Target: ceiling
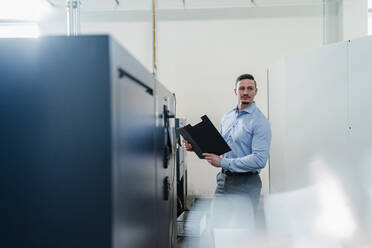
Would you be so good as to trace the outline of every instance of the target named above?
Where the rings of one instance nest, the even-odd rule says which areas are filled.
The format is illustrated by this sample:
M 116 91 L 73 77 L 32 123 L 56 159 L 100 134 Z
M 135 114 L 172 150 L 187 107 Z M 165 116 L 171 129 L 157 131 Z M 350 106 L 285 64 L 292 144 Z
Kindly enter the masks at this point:
M 163 10 L 199 9 L 212 9 L 235 8 L 269 7 L 278 6 L 307 6 L 321 5 L 324 0 L 157 0 L 158 9 Z M 127 11 L 136 10 L 134 11 L 143 10 L 152 10 L 152 0 L 80 0 L 81 4 L 81 11 L 99 11 L 122 10 Z M 57 8 L 65 8 L 66 4 L 66 0 L 45 0 L 53 6 Z

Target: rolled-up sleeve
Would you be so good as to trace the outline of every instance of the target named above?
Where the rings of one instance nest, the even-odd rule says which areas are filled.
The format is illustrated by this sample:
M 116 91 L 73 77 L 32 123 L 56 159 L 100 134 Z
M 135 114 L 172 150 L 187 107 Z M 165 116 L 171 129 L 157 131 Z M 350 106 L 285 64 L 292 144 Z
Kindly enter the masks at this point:
M 221 163 L 221 168 L 234 172 L 238 172 L 259 171 L 265 167 L 269 154 L 271 139 L 271 130 L 269 122 L 267 119 L 262 119 L 258 122 L 257 122 L 253 130 L 252 141 L 252 153 L 248 155 L 240 157 L 234 158 L 222 158 Z

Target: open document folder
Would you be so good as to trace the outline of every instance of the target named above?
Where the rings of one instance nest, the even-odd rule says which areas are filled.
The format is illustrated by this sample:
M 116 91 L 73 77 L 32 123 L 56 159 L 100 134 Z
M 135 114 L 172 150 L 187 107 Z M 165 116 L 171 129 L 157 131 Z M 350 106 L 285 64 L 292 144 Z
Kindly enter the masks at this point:
M 203 153 L 212 153 L 217 155 L 221 155 L 232 150 L 230 148 L 228 145 L 206 115 L 201 117 L 202 121 L 194 126 L 188 125 L 182 128 L 179 128 L 179 131 L 184 138 L 192 145 L 193 149 L 200 159 L 204 159 Z

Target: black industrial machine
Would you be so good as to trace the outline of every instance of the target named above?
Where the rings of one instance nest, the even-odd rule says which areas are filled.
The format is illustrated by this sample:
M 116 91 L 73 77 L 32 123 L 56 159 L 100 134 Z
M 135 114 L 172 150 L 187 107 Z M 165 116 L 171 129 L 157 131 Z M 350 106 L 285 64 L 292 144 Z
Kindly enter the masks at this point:
M 178 129 L 183 127 L 187 124 L 185 118 L 176 118 L 175 122 L 176 130 L 176 136 L 178 143 L 178 145 L 176 153 L 176 159 L 177 181 L 177 218 L 183 211 L 187 210 L 187 167 L 186 160 L 185 155 L 186 157 L 186 151 L 181 142 L 181 137 L 180 133 Z
M 155 102 L 156 111 L 155 115 L 157 116 L 156 123 L 156 145 L 157 181 L 157 198 L 162 199 L 157 206 L 157 216 L 159 223 L 159 230 L 164 230 L 159 233 L 159 247 L 169 247 L 170 245 L 175 243 L 177 235 L 176 226 L 177 203 L 176 182 L 175 156 L 176 152 L 175 114 L 176 106 L 175 96 L 168 91 L 162 84 L 156 81 L 156 97 Z
M 174 118 L 175 112 L 175 97 L 162 85 L 130 54 L 108 36 L 87 36 L 65 37 L 60 36 L 35 39 L 0 39 L 0 235 L 0 247 L 71 248 L 121 248 L 154 247 L 165 248 L 174 246 L 173 227 L 176 219 Z

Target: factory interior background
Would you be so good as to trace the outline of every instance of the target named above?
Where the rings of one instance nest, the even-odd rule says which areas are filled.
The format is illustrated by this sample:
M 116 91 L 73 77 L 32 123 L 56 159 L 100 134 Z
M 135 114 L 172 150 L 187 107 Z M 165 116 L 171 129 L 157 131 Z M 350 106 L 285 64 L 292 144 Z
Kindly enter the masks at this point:
M 142 75 L 144 81 L 153 76 L 154 98 L 156 102 L 165 95 L 170 98 L 164 103 L 183 124 L 198 124 L 202 115 L 207 115 L 217 129 L 223 115 L 237 105 L 233 90 L 236 76 L 248 72 L 256 77 L 258 92 L 255 103 L 271 122 L 273 133 L 270 158 L 260 174 L 262 181 L 262 198 L 275 195 L 267 199 L 265 208 L 267 221 L 272 235 L 262 236 L 254 242 L 250 236 L 252 247 L 372 247 L 372 191 L 369 146 L 369 131 L 365 130 L 355 138 L 347 139 L 351 134 L 333 127 L 343 122 L 351 130 L 351 122 L 360 123 L 360 128 L 368 127 L 368 107 L 355 114 L 353 109 L 361 109 L 370 102 L 366 100 L 353 105 L 353 99 L 361 99 L 355 89 L 368 92 L 371 86 L 366 83 L 360 87 L 354 82 L 369 82 L 371 65 L 367 55 L 372 48 L 372 39 L 367 35 L 372 34 L 372 0 L 238 0 L 66 0 L 3 0 L 0 5 L 0 51 L 6 51 L 7 39 L 37 40 L 46 37 L 73 37 L 103 35 L 111 38 L 107 43 L 92 39 L 102 47 L 110 47 L 109 61 L 120 61 L 118 53 L 130 57 L 131 70 Z M 221 232 L 221 238 L 213 237 L 206 241 L 202 240 L 202 234 L 177 239 L 177 228 L 181 222 L 176 220 L 177 188 L 171 187 L 173 203 L 166 206 L 171 213 L 160 213 L 168 218 L 166 222 L 147 229 L 140 224 L 137 231 L 153 229 L 166 234 L 153 247 L 207 247 L 211 241 L 215 247 L 249 247 L 244 239 L 249 231 L 234 234 Z M 203 199 L 212 199 L 216 188 L 216 176 L 219 171 L 193 153 L 183 151 L 184 163 L 187 168 L 187 180 L 184 176 L 183 210 L 192 210 L 193 200 L 203 208 Z M 76 71 L 83 70 L 92 60 L 97 67 L 106 65 L 106 58 L 93 50 L 89 61 L 78 59 L 79 51 L 86 45 L 78 45 L 79 49 L 66 52 L 66 65 L 55 70 L 55 77 L 68 78 L 65 74 L 74 72 L 73 63 L 81 60 L 85 64 L 76 64 Z M 306 217 L 306 200 L 319 197 L 318 192 L 323 192 L 322 198 L 334 199 L 326 207 L 329 218 L 320 218 L 321 235 L 303 235 L 312 231 L 315 213 Z M 129 239 L 119 237 L 103 243 L 109 247 L 150 247 L 151 242 L 140 241 L 141 237 Z M 1 224 L 0 230 L 8 229 L 7 236 L 17 235 L 16 226 L 22 224 L 22 219 L 17 219 L 17 225 Z M 328 75 L 313 86 L 324 91 L 326 96 L 318 96 L 316 90 L 305 88 L 324 75 Z M 47 46 L 63 52 L 64 41 L 56 39 Z M 0 55 L 2 72 L 7 73 L 8 63 L 2 58 L 12 59 L 12 54 Z M 127 104 L 132 107 L 149 104 L 141 96 Z M 9 184 L 4 183 L 0 191 L 5 201 L 11 201 L 11 194 L 5 193 Z M 121 229 L 106 223 L 111 229 L 104 235 L 113 237 Z M 0 100 L 5 124 L 8 102 Z M 326 112 L 313 119 L 306 116 L 315 114 L 318 107 Z M 15 247 L 36 247 L 29 243 L 19 241 Z M 363 162 L 347 157 L 344 152 L 350 151 Z M 157 223 L 155 214 L 149 217 L 144 223 Z M 2 168 L 11 163 L 7 156 L 0 162 Z M 356 59 L 349 54 L 366 54 L 366 58 Z M 334 180 L 311 179 L 310 174 Z M 129 110 L 125 110 L 135 123 L 136 115 Z M 10 239 L 0 238 L 0 244 L 10 244 Z M 143 237 L 156 239 L 157 234 L 147 234 Z M 314 142 L 310 138 L 319 136 L 325 139 Z M 131 98 L 130 93 L 114 96 Z M 7 85 L 3 73 L 0 84 Z M 343 109 L 325 108 L 333 104 Z M 176 165 L 176 156 L 168 163 Z M 7 143 L 3 141 L 2 150 L 6 151 Z M 133 183 L 140 187 L 141 182 L 134 179 Z M 288 243 L 288 236 L 298 237 Z M 304 129 L 296 129 L 296 125 L 305 125 Z M 290 213 L 301 208 L 297 216 Z M 352 66 L 362 60 L 363 66 Z M 355 148 L 349 148 L 350 142 L 355 142 Z M 346 144 L 338 150 L 340 141 Z M 176 177 L 176 169 L 169 172 Z M 283 209 L 283 213 L 276 213 L 276 209 Z M 54 243 L 45 241 L 44 247 Z M 344 159 L 332 160 L 337 155 Z M 354 204 L 344 203 L 345 198 Z M 319 126 L 308 122 L 320 122 Z M 339 137 L 345 132 L 345 140 Z M 339 164 L 328 166 L 326 162 Z M 4 207 L 3 217 L 8 215 Z M 195 225 L 202 226 L 199 219 Z M 317 69 L 306 71 L 312 66 Z M 22 228 L 22 235 L 28 232 Z M 108 215 L 111 210 L 104 208 Z M 119 47 L 126 48 L 123 53 Z M 130 205 L 132 211 L 137 207 Z M 292 166 L 293 161 L 300 163 Z M 147 180 L 142 174 L 141 180 Z M 132 213 L 136 216 L 144 213 Z M 125 208 L 125 201 L 120 206 Z

